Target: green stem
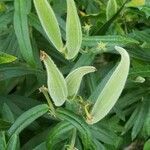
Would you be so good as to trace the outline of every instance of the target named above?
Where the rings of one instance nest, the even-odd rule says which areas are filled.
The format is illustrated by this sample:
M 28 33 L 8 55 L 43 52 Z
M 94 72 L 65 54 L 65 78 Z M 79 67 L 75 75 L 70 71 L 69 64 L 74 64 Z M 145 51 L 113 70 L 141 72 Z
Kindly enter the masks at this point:
M 91 120 L 92 118 L 92 117 L 88 110 L 89 104 L 86 104 L 84 108 L 85 109 L 85 113 L 87 117 L 88 120 Z
M 42 92 L 46 99 L 51 111 L 54 116 L 55 116 L 55 109 L 52 102 L 50 98 L 47 90 L 46 87 L 42 86 L 39 90 L 41 91 L 39 92 Z

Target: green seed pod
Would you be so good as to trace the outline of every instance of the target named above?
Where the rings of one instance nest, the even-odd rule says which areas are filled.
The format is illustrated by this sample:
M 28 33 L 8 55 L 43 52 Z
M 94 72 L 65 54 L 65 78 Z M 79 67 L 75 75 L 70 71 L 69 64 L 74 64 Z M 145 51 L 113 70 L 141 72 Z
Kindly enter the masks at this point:
M 111 18 L 117 11 L 117 4 L 116 0 L 109 0 L 107 4 L 106 12 L 106 16 L 107 20 L 111 19 Z
M 52 9 L 47 0 L 34 0 L 34 4 L 39 18 L 44 30 L 46 33 L 48 37 L 58 51 L 63 52 L 63 43 L 61 38 L 61 34 L 58 22 L 57 21 L 56 17 Z
M 66 45 L 67 49 L 66 58 L 69 59 L 73 59 L 78 53 L 80 49 L 82 41 L 82 33 L 81 26 L 78 14 L 77 15 L 77 11 L 74 0 L 67 0 L 67 15 L 66 32 Z
M 52 60 L 44 51 L 41 51 L 41 60 L 43 61 L 46 68 L 47 74 L 47 81 L 48 89 L 49 93 L 52 98 L 53 101 L 56 106 L 61 106 L 66 101 L 68 93 L 67 88 L 67 86 L 64 78 L 62 74 Z
M 86 121 L 90 124 L 93 124 L 99 121 L 106 116 L 113 107 L 115 104 L 117 100 L 121 94 L 122 91 L 126 82 L 129 70 L 130 63 L 130 59 L 128 54 L 125 49 L 121 48 L 122 47 L 115 46 L 115 49 L 119 52 L 121 56 L 121 60 L 120 62 L 107 82 L 105 86 L 98 97 L 96 102 L 93 107 L 91 113 L 91 118 Z
M 67 76 L 65 80 L 66 80 L 68 91 L 68 96 L 74 98 L 76 95 L 79 89 L 83 76 L 89 73 L 96 71 L 96 68 L 92 66 L 82 66 L 84 67 L 80 67 L 74 70 Z

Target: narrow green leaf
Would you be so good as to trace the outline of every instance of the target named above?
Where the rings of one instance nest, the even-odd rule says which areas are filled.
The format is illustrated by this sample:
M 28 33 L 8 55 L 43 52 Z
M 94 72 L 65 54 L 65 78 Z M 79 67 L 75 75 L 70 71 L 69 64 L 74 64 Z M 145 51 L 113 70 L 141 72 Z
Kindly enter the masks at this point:
M 141 60 L 141 61 L 150 62 L 150 52 L 148 48 L 147 49 L 143 48 L 139 47 L 141 46 L 136 46 L 134 47 L 133 45 L 132 47 L 128 47 L 128 51 L 131 57 Z M 142 38 L 143 40 L 143 37 Z
M 7 63 L 9 63 L 15 61 L 17 58 L 11 55 L 1 52 L 0 53 L 0 64 Z
M 75 57 L 78 53 L 80 49 L 82 41 L 82 33 L 80 21 L 78 16 L 74 0 L 67 0 L 67 15 L 66 32 L 66 40 L 67 52 L 66 57 L 67 59 L 71 59 Z
M 140 107 L 141 106 L 137 105 L 135 110 L 133 112 L 130 117 L 126 123 L 124 127 L 124 131 L 121 133 L 123 134 L 130 130 L 133 126 L 135 122 L 138 115 L 139 109 L 140 111 Z
M 132 38 L 127 36 L 115 35 L 106 35 L 102 36 L 94 36 L 84 37 L 83 39 L 82 46 L 87 46 L 92 48 L 98 46 L 98 42 L 99 44 L 100 42 L 105 44 L 106 48 L 114 48 L 115 45 L 118 45 L 124 47 L 122 46 L 126 46 L 130 44 L 130 45 L 133 44 L 138 44 L 140 43 L 136 40 Z
M 70 73 L 69 74 L 66 78 L 65 80 L 66 80 L 68 91 L 68 95 L 69 97 L 73 97 L 76 96 L 77 93 L 80 87 L 80 86 L 83 76 L 87 74 L 95 71 L 96 69 L 95 67 L 89 66 L 85 66 L 78 68 L 74 70 Z
M 9 64 L 0 66 L 0 81 L 8 79 L 15 77 L 19 77 L 25 75 L 31 74 L 35 74 L 42 75 L 43 78 L 44 73 L 43 71 L 29 67 L 29 66 L 22 64 L 12 64 L 8 65 Z
M 54 63 L 52 59 L 44 52 L 42 50 L 41 55 L 41 61 L 42 59 L 44 63 L 46 68 L 47 74 L 47 80 L 48 90 L 50 95 L 56 106 L 60 106 L 66 101 L 68 93 L 67 88 L 67 86 L 64 78 L 62 74 Z
M 60 137 L 65 134 L 66 136 L 67 134 L 67 132 L 74 128 L 74 126 L 68 122 L 67 121 L 63 121 L 59 123 L 54 127 L 50 129 L 52 130 L 50 130 L 47 142 L 48 149 L 54 149 L 54 147 L 59 141 L 60 143 Z M 63 139 L 64 141 L 64 138 Z
M 101 92 L 97 100 L 92 109 L 91 114 L 92 117 L 90 121 L 89 119 L 88 121 L 89 124 L 93 124 L 99 121 L 107 115 L 114 105 L 119 97 L 123 89 L 128 75 L 130 63 L 130 59 L 128 54 L 125 49 L 124 49 L 120 47 L 116 46 L 115 49 L 119 52 L 121 56 L 121 60 L 120 62 L 109 79 L 108 80 L 105 86 Z
M 80 134 L 79 135 L 81 139 L 84 146 L 84 149 L 92 150 L 97 148 L 96 147 L 94 140 L 93 140 L 94 138 L 91 133 L 90 130 L 89 126 L 85 123 L 85 122 L 80 116 L 75 114 L 72 112 L 68 110 L 62 109 L 58 109 L 56 110 L 57 116 L 61 119 L 66 120 L 72 124 L 73 126 L 77 128 Z
M 18 136 L 16 134 L 12 135 L 12 136 L 9 140 L 7 144 L 7 146 L 6 150 L 16 150 L 17 148 L 18 140 Z
M 116 0 L 109 0 L 107 4 L 106 13 L 107 20 L 111 19 L 114 14 L 116 14 L 117 10 L 117 4 Z
M 93 135 L 97 138 L 96 139 L 107 144 L 114 145 L 115 145 L 116 139 L 118 139 L 117 135 L 115 135 L 113 130 L 110 129 L 110 130 L 105 127 L 97 126 L 93 126 L 91 127 Z
M 36 106 L 23 113 L 22 115 L 18 117 L 14 124 L 12 125 L 8 131 L 8 135 L 11 136 L 14 134 L 18 134 L 17 135 L 25 128 L 34 121 L 38 118 L 43 115 L 49 110 L 48 105 L 44 104 L 43 104 Z
M 141 105 L 140 109 L 138 113 L 138 116 L 136 118 L 132 131 L 131 136 L 132 134 L 132 139 L 135 139 L 138 134 L 142 128 L 143 125 L 145 121 L 146 117 L 145 117 L 148 112 L 149 106 L 149 100 L 148 100 L 144 98 L 143 97 L 143 101 Z
M 63 42 L 62 42 L 60 29 L 55 15 L 50 5 L 47 0 L 34 0 L 34 4 L 39 18 L 44 30 L 51 41 L 55 47 L 58 51 L 63 52 Z
M 30 65 L 34 66 L 35 64 L 34 57 L 33 53 L 30 39 L 29 32 L 27 17 L 28 12 L 27 11 L 28 7 L 27 2 L 29 0 L 15 0 L 14 5 L 15 9 L 14 16 L 14 25 L 15 31 L 18 41 L 20 49 L 20 51 L 23 57 Z

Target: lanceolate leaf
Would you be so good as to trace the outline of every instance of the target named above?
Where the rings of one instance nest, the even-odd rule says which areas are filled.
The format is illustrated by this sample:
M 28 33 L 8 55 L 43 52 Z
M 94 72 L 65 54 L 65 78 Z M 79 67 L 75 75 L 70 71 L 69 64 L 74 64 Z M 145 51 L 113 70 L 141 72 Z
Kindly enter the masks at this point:
M 63 43 L 61 37 L 60 29 L 55 15 L 50 5 L 47 0 L 34 0 L 34 4 L 38 15 L 42 25 L 47 35 L 55 47 L 58 51 L 62 52 L 63 48 Z
M 132 38 L 127 36 L 115 35 L 105 35 L 103 36 L 94 36 L 84 37 L 83 39 L 82 46 L 96 47 L 98 42 L 101 42 L 106 44 L 106 48 L 112 47 L 110 48 L 112 48 L 116 45 L 123 46 L 121 47 L 133 44 L 138 44 L 140 43 L 136 40 Z
M 62 74 L 52 60 L 46 53 L 42 51 L 41 54 L 41 61 L 42 59 L 44 63 L 46 68 L 47 74 L 47 81 L 49 94 L 51 95 L 52 99 L 54 102 L 56 106 L 60 106 L 66 101 L 68 93 L 67 88 L 67 86 L 64 78 Z
M 66 77 L 66 81 L 68 90 L 68 95 L 69 97 L 73 97 L 76 96 L 77 93 L 79 89 L 83 76 L 87 74 L 95 71 L 96 70 L 95 67 L 89 66 L 85 66 L 78 68 L 74 70 Z
M 129 70 L 130 60 L 128 53 L 123 48 L 116 46 L 115 48 L 121 55 L 121 59 L 120 63 L 119 63 L 111 77 L 108 80 L 105 86 L 98 97 L 96 102 L 93 107 L 91 113 L 92 119 L 87 121 L 89 124 L 93 124 L 99 121 L 106 116 L 111 109 L 114 105 L 119 97 L 124 87 L 128 74 Z
M 109 0 L 107 4 L 106 14 L 107 20 L 111 19 L 111 18 L 115 13 L 116 15 L 117 9 L 117 4 L 116 0 Z
M 50 130 L 47 142 L 48 149 L 54 149 L 55 144 L 59 142 L 60 142 L 61 138 L 60 140 L 60 136 L 65 135 L 63 134 L 67 135 L 67 132 L 74 128 L 74 126 L 68 122 L 67 121 L 63 121 L 59 123 L 55 126 L 55 127 Z M 64 137 L 63 140 L 65 139 Z
M 67 52 L 66 57 L 67 59 L 71 59 L 75 57 L 78 53 L 81 46 L 82 40 L 82 33 L 80 21 L 78 16 L 74 0 L 67 0 L 67 15 L 66 32 L 66 40 Z
M 25 128 L 35 120 L 46 113 L 49 110 L 48 105 L 44 104 L 42 104 L 37 106 L 36 106 L 25 112 L 20 116 L 19 116 L 15 122 L 10 128 L 8 131 L 8 135 L 11 136 L 14 134 L 18 134 L 17 135 Z
M 23 57 L 29 64 L 33 66 L 35 64 L 34 59 L 34 57 L 31 44 L 29 33 L 27 18 L 27 14 L 28 12 L 27 13 L 28 5 L 27 7 L 28 0 L 15 0 L 14 4 L 15 6 L 14 21 L 14 25 L 15 31 L 18 41 L 20 49 L 20 51 Z
M 57 116 L 61 119 L 66 120 L 71 123 L 74 127 L 76 127 L 80 134 L 79 134 L 81 139 L 84 146 L 84 149 L 92 150 L 97 149 L 95 143 L 94 139 L 93 141 L 94 138 L 91 133 L 90 130 L 89 126 L 84 122 L 84 120 L 77 115 L 73 113 L 70 111 L 63 109 L 58 109 L 56 110 Z
M 4 65 L 0 66 L 0 81 L 8 79 L 15 77 L 19 77 L 25 75 L 32 74 L 36 74 L 44 76 L 44 72 L 42 72 L 42 71 L 28 66 L 23 64 L 12 64 L 8 65 Z

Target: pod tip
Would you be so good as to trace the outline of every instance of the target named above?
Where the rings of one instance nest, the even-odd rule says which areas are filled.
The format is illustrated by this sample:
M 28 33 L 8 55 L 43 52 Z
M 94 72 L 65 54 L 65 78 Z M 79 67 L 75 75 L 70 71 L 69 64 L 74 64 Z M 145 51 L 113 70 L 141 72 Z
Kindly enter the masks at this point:
M 40 60 L 43 61 L 47 56 L 47 54 L 43 51 L 41 49 L 40 54 Z
M 92 119 L 91 117 L 91 119 L 87 118 L 86 119 L 86 123 L 90 125 L 92 125 L 93 124 Z

